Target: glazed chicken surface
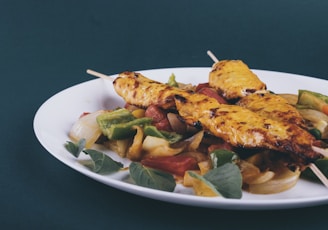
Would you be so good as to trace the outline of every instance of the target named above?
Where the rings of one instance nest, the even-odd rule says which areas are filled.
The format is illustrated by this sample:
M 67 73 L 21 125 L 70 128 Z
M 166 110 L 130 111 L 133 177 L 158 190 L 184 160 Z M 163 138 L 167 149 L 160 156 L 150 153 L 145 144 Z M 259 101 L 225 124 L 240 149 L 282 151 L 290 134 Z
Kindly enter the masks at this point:
M 266 90 L 266 84 L 261 81 L 248 67 L 245 63 L 240 60 L 224 60 L 216 63 L 212 66 L 212 69 L 209 75 L 209 85 L 215 89 L 228 100 L 242 97 L 260 90 Z
M 314 141 L 314 137 L 306 131 L 296 125 L 281 122 L 265 118 L 245 108 L 235 105 L 216 104 L 206 96 L 196 94 L 187 96 L 176 96 L 176 104 L 179 114 L 184 118 L 186 122 L 192 125 L 199 123 L 204 129 L 228 142 L 234 146 L 246 148 L 265 148 L 281 152 L 288 153 L 296 165 L 306 165 L 310 162 L 321 157 L 318 153 L 314 152 L 311 147 Z

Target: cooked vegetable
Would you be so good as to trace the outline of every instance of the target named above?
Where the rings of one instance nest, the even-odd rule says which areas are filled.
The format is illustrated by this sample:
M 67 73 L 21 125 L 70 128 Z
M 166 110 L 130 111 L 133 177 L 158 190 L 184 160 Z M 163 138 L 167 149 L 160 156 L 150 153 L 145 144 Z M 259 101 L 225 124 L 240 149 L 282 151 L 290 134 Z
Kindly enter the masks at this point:
M 169 78 L 168 82 L 166 83 L 170 86 L 175 87 L 179 87 L 178 81 L 177 83 L 174 73 L 173 75 L 173 72 Z
M 183 176 L 186 171 L 189 170 L 194 170 L 198 169 L 198 165 L 196 160 L 192 157 L 180 155 L 175 156 L 154 157 L 148 157 L 141 160 L 141 163 L 146 166 L 153 168 L 159 169 L 164 171 L 172 173 L 179 176 Z
M 300 114 L 302 115 L 304 119 L 308 121 L 307 123 L 309 131 L 310 130 L 314 131 L 316 130 L 311 130 L 314 128 L 320 132 L 320 139 L 328 139 L 328 116 L 325 114 L 319 111 L 312 109 L 299 109 Z M 315 134 L 318 135 L 318 134 L 319 133 Z
M 145 116 L 151 118 L 152 120 L 152 125 L 156 126 L 157 129 L 162 130 L 168 131 L 172 131 L 172 129 L 170 125 L 170 123 L 167 117 L 167 113 L 158 106 L 154 105 L 150 105 L 146 110 L 145 112 Z
M 133 126 L 132 129 L 134 129 L 137 131 L 133 139 L 133 143 L 132 144 L 129 148 L 127 152 L 127 158 L 134 161 L 140 160 L 142 156 L 142 148 L 144 136 L 144 132 L 142 128 L 139 126 Z
M 246 180 L 243 180 L 245 183 L 249 185 L 262 184 L 269 181 L 274 178 L 275 174 L 275 172 L 271 171 L 263 171 L 265 172 L 261 172 L 254 177 L 250 180 L 248 178 L 247 182 Z
M 216 168 L 221 166 L 227 163 L 231 163 L 236 161 L 238 158 L 237 154 L 231 151 L 223 149 L 217 149 L 219 150 L 214 150 L 214 151 L 210 153 L 210 158 L 212 162 L 213 167 Z
M 69 135 L 69 136 L 72 140 L 76 142 L 82 139 L 85 139 L 87 148 L 91 147 L 97 140 L 101 135 L 102 133 L 100 128 L 98 125 L 97 121 L 97 117 L 105 112 L 104 110 L 100 110 L 95 112 L 86 114 L 81 117 L 75 122 L 70 130 Z
M 143 150 L 147 153 L 147 156 L 157 157 L 162 156 L 172 156 L 177 154 L 181 152 L 184 148 L 184 146 L 176 147 L 178 148 L 173 148 L 171 147 L 169 142 L 166 140 L 162 138 L 151 136 L 146 136 L 146 137 L 143 142 L 143 147 L 142 145 Z
M 326 103 L 328 103 L 328 96 L 320 93 L 307 90 L 299 90 L 299 95 L 302 95 L 303 93 L 307 93 L 312 95 L 316 97 L 317 98 L 318 98 Z
M 200 171 L 200 174 L 203 175 L 205 174 L 213 168 L 212 162 L 209 160 L 206 160 L 198 162 L 198 166 Z
M 308 108 L 317 110 L 322 112 L 327 115 L 328 115 L 328 96 L 326 96 L 322 94 L 306 90 L 299 90 L 298 104 L 297 102 L 297 104 L 302 106 L 302 108 Z
M 172 132 L 163 131 L 158 130 L 155 126 L 150 125 L 146 125 L 144 128 L 144 132 L 146 136 L 152 136 L 164 139 L 168 141 L 171 144 L 175 143 L 181 140 L 183 137 L 182 135 Z
M 132 111 L 132 115 L 137 118 L 141 118 L 145 116 L 145 110 L 143 109 L 138 109 L 140 108 L 136 109 Z
M 275 170 L 275 174 L 273 178 L 263 183 L 250 184 L 246 190 L 251 193 L 260 194 L 272 194 L 282 192 L 287 190 L 291 188 L 296 184 L 298 180 L 300 175 L 300 171 L 298 170 L 294 171 L 294 172 L 290 170 L 286 167 L 282 167 L 281 169 L 277 170 Z
M 171 127 L 174 132 L 181 134 L 186 133 L 187 127 L 185 123 L 184 122 L 183 123 L 181 118 L 179 118 L 178 114 L 170 112 L 168 113 L 167 114 L 167 118 Z
M 190 177 L 191 176 L 195 178 L 193 181 L 191 178 L 187 177 L 191 182 L 187 182 L 192 184 L 196 194 L 204 196 L 216 196 L 221 195 L 227 198 L 241 198 L 242 194 L 242 178 L 241 173 L 239 169 L 234 163 L 236 156 L 233 152 L 225 150 L 217 150 L 211 153 L 211 157 L 212 161 L 211 165 L 213 168 L 207 171 L 203 176 L 195 172 L 188 172 Z
M 125 139 L 131 137 L 133 137 L 136 133 L 134 129 L 131 128 L 134 126 L 143 126 L 151 123 L 152 119 L 147 117 L 137 118 L 134 117 L 131 112 L 126 109 L 121 109 L 117 110 L 112 111 L 114 112 L 109 112 L 97 117 L 97 121 L 102 132 L 108 139 L 112 140 Z
M 124 123 L 135 119 L 135 118 L 129 110 L 123 108 L 119 108 L 119 109 L 108 111 L 105 112 L 97 116 L 97 122 L 101 129 L 105 129 L 109 128 L 112 124 Z
M 104 141 L 104 146 L 116 153 L 120 156 L 120 157 L 125 158 L 127 154 L 127 151 L 129 147 L 131 144 L 132 141 L 129 137 L 128 139 L 114 140 L 109 140 L 105 142 Z
M 287 100 L 287 102 L 291 105 L 295 106 L 297 103 L 298 99 L 298 95 L 294 94 L 291 94 L 286 93 L 282 94 L 277 94 L 282 97 L 286 100 Z
M 197 151 L 197 150 L 199 147 L 203 139 L 204 133 L 203 129 L 202 131 L 200 131 L 195 134 L 190 138 L 188 140 L 189 144 L 188 142 L 187 150 L 190 151 Z
M 210 197 L 221 196 L 221 194 L 217 191 L 216 187 L 202 176 L 192 171 L 188 171 L 187 174 L 188 172 L 190 182 L 189 182 L 192 186 L 194 190 L 196 195 L 201 196 Z

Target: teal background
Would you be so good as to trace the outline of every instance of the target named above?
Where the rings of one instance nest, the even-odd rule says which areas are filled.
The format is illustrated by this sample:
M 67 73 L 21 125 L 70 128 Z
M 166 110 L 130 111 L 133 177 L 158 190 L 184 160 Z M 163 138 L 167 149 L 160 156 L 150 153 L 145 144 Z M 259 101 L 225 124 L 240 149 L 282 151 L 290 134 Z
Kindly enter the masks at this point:
M 0 34 L 1 118 L 0 141 L 1 145 L 0 174 L 0 229 L 138 229 L 253 229 L 327 229 L 327 205 L 298 209 L 267 211 L 235 211 L 200 208 L 166 203 L 132 195 L 101 184 L 78 173 L 52 157 L 39 143 L 35 137 L 32 124 L 35 113 L 44 101 L 56 93 L 66 88 L 91 79 L 85 72 L 88 67 L 110 75 L 121 71 L 172 67 L 203 67 L 212 65 L 206 52 L 209 48 L 221 59 L 243 59 L 251 68 L 295 73 L 319 78 L 328 79 L 327 57 L 328 49 L 328 1 L 290 0 L 261 1 L 179 0 L 171 1 L 133 0 L 79 0 L 54 1 L 46 0 L 0 0 Z

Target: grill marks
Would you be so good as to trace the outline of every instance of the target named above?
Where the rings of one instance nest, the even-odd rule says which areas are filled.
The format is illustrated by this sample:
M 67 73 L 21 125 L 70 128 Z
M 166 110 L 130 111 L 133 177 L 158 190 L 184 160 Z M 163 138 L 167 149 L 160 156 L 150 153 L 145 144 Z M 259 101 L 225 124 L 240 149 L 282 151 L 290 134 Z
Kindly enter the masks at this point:
M 254 94 L 248 95 L 240 99 L 237 103 L 237 105 L 241 106 L 250 110 L 264 117 L 273 119 L 278 121 L 285 122 L 297 125 L 304 128 L 305 127 L 303 118 L 302 117 L 295 107 L 289 104 L 287 100 L 276 94 L 267 93 L 265 94 Z
M 212 104 L 205 101 L 207 100 L 199 100 L 199 96 L 195 94 L 184 97 L 176 97 L 176 105 L 180 115 L 190 124 L 199 121 L 204 129 L 210 132 L 214 135 L 223 139 L 233 145 L 246 148 L 265 148 L 281 152 L 288 153 L 291 157 L 293 162 L 299 165 L 306 165 L 310 162 L 321 157 L 321 155 L 314 152 L 311 147 L 314 140 L 313 136 L 306 131 L 296 125 L 284 123 L 263 117 L 249 110 L 236 105 Z
M 274 150 L 281 152 L 288 153 L 293 162 L 297 165 L 306 165 L 322 156 L 316 153 L 312 150 L 313 136 L 298 126 L 293 124 L 287 124 L 283 122 L 265 118 L 258 114 L 250 110 L 237 105 L 233 105 L 219 104 L 217 100 L 202 94 L 192 93 L 151 80 L 141 75 L 128 72 L 121 74 L 114 82 L 114 88 L 119 95 L 124 98 L 127 103 L 142 107 L 146 107 L 154 104 L 166 109 L 176 107 L 180 115 L 188 124 L 203 128 L 216 136 L 221 138 L 235 146 L 240 146 L 246 148 L 264 148 Z
M 184 93 L 184 91 L 177 88 L 171 87 L 165 84 L 155 81 L 149 79 L 138 73 L 130 72 L 124 72 L 119 75 L 113 83 L 115 90 L 127 103 L 146 108 L 150 105 L 157 105 L 165 109 L 171 108 L 175 107 L 174 96 L 175 95 L 180 93 Z

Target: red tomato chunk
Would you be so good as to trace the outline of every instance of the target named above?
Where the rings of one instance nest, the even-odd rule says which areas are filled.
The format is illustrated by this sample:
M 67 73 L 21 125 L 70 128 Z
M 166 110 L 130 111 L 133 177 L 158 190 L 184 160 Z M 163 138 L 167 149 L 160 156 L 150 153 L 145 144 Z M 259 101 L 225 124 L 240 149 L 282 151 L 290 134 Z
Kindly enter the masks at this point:
M 196 159 L 192 157 L 188 156 L 178 155 L 176 156 L 158 157 L 150 158 L 146 158 L 141 161 L 141 163 L 145 166 L 156 169 L 168 172 L 179 176 L 183 176 L 186 170 L 194 170 L 198 169 L 198 165 Z

